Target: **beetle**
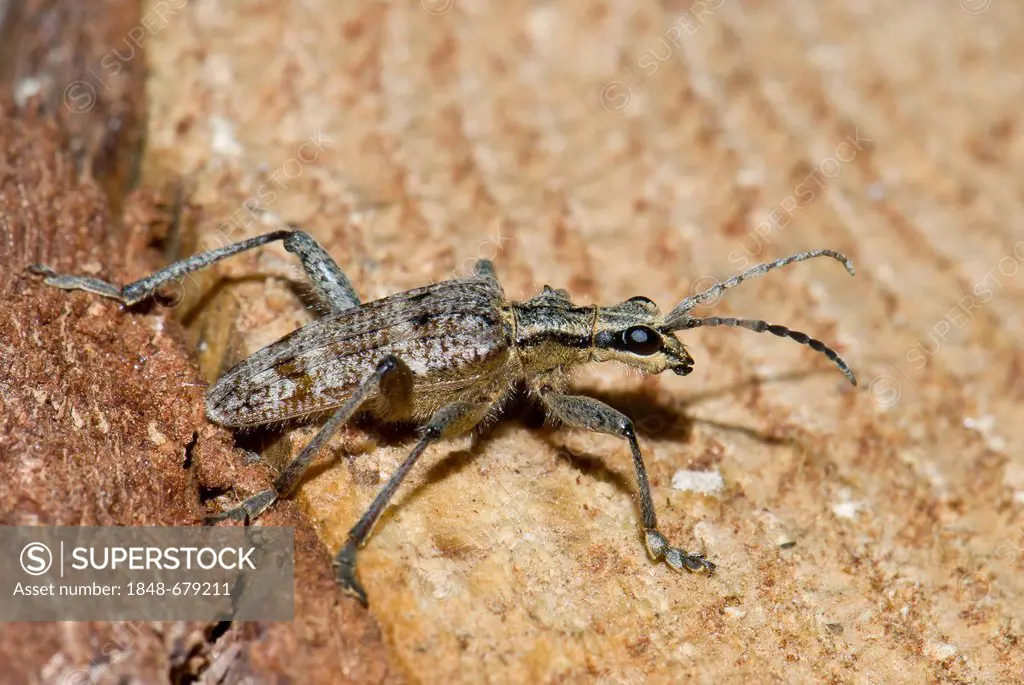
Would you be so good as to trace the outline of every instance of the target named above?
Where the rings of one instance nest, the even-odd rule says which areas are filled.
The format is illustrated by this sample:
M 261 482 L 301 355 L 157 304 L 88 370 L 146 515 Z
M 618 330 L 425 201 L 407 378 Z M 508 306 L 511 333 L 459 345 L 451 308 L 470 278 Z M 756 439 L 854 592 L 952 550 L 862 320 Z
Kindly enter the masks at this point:
M 365 606 L 368 598 L 356 575 L 356 555 L 392 496 L 428 446 L 448 436 L 469 431 L 497 413 L 503 402 L 522 385 L 540 401 L 550 416 L 572 427 L 619 436 L 629 444 L 640 496 L 640 513 L 648 555 L 674 569 L 710 574 L 717 568 L 701 554 L 691 554 L 671 545 L 660 531 L 642 453 L 631 419 L 596 399 L 569 392 L 572 370 L 592 362 L 617 361 L 648 375 L 670 371 L 683 377 L 692 371 L 694 360 L 675 333 L 700 327 L 731 326 L 788 338 L 826 355 L 856 385 L 855 374 L 833 349 L 806 334 L 760 320 L 691 316 L 690 312 L 746 280 L 796 262 L 824 255 L 840 261 L 853 276 L 853 264 L 841 253 L 820 248 L 756 266 L 688 297 L 665 315 L 648 297 L 636 296 L 611 306 L 575 305 L 566 291 L 545 286 L 540 294 L 526 301 L 507 300 L 490 260 L 478 260 L 471 277 L 451 279 L 363 304 L 341 268 L 312 237 L 294 225 L 193 256 L 121 288 L 96 278 L 58 274 L 42 264 L 28 267 L 53 287 L 97 293 L 129 306 L 153 295 L 163 285 L 227 257 L 279 240 L 298 258 L 327 314 L 237 363 L 206 392 L 206 414 L 212 422 L 231 427 L 248 427 L 331 411 L 318 433 L 276 477 L 273 486 L 206 520 L 208 524 L 229 518 L 250 521 L 296 489 L 312 460 L 338 428 L 360 414 L 368 414 L 383 422 L 413 422 L 423 426 L 415 446 L 355 523 L 335 560 L 338 582 Z

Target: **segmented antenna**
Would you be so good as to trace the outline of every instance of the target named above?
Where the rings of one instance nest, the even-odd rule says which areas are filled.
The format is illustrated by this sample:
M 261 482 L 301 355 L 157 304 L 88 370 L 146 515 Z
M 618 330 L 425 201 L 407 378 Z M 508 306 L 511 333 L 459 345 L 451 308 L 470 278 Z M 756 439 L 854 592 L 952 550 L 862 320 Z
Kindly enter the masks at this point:
M 792 330 L 782 325 L 770 324 L 763 320 L 742 319 L 727 317 L 708 317 L 706 318 L 689 318 L 679 330 L 690 329 L 700 327 L 712 327 L 717 326 L 740 327 L 757 332 L 768 332 L 780 337 L 786 337 L 822 353 L 835 363 L 853 385 L 857 385 L 856 377 L 845 361 L 833 350 L 824 343 L 804 333 Z
M 851 275 L 855 275 L 855 270 L 850 260 L 841 253 L 832 250 L 821 249 L 803 252 L 772 262 L 757 265 L 738 275 L 734 276 L 703 291 L 685 299 L 668 314 L 665 320 L 665 327 L 670 330 L 684 330 L 702 327 L 724 326 L 745 328 L 757 332 L 768 332 L 780 337 L 786 337 L 822 353 L 835 363 L 853 385 L 857 385 L 856 377 L 844 360 L 833 350 L 819 340 L 815 339 L 804 333 L 792 330 L 782 325 L 770 324 L 762 320 L 741 319 L 728 317 L 717 317 L 695 318 L 689 316 L 689 311 L 698 306 L 716 298 L 724 291 L 734 287 L 748 279 L 761 276 L 771 271 L 789 264 L 821 256 L 828 256 L 840 261 Z
M 821 256 L 828 256 L 840 261 L 851 275 L 855 275 L 855 270 L 851 261 L 843 254 L 832 250 L 818 249 L 795 254 L 772 262 L 757 265 L 740 274 L 734 276 L 684 300 L 672 310 L 666 318 L 669 326 L 674 328 L 673 323 L 682 322 L 687 313 L 694 308 L 717 297 L 725 290 L 735 287 L 744 281 L 754 277 L 758 277 L 789 264 Z

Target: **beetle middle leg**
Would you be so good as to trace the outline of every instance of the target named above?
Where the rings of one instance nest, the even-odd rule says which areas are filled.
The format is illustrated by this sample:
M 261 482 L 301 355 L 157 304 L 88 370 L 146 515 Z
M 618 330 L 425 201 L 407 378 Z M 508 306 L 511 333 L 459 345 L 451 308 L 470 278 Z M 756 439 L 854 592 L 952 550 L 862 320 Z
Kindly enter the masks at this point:
M 419 458 L 429 445 L 448 435 L 464 432 L 477 424 L 493 406 L 495 397 L 486 395 L 447 405 L 436 411 L 423 429 L 421 437 L 410 453 L 375 497 L 363 515 L 349 531 L 346 543 L 334 559 L 339 572 L 337 579 L 343 590 L 357 598 L 363 606 L 367 606 L 367 595 L 355 575 L 357 552 L 366 541 L 374 525 L 403 481 Z
M 628 441 L 632 454 L 640 496 L 641 517 L 645 535 L 645 542 L 648 553 L 655 561 L 664 560 L 672 569 L 712 574 L 716 567 L 701 554 L 689 554 L 682 550 L 671 546 L 657 528 L 657 520 L 646 469 L 632 422 L 629 418 L 600 401 L 586 396 L 570 395 L 547 391 L 542 388 L 540 392 L 541 398 L 552 414 L 568 425 L 592 431 L 616 435 Z
M 381 359 L 372 373 L 343 405 L 335 411 L 310 442 L 300 452 L 279 474 L 275 480 L 272 488 L 262 491 L 248 498 L 231 510 L 205 518 L 204 523 L 210 524 L 227 519 L 250 521 L 260 515 L 278 499 L 285 497 L 292 493 L 301 480 L 315 456 L 342 425 L 346 424 L 359 410 L 365 402 L 399 366 L 399 361 L 391 354 Z
M 36 264 L 28 267 L 29 271 L 46 276 L 45 284 L 67 290 L 82 290 L 111 298 L 130 306 L 152 296 L 163 285 L 226 258 L 281 239 L 286 249 L 300 258 L 304 270 L 318 296 L 335 313 L 360 305 L 359 298 L 345 274 L 325 249 L 305 232 L 290 224 L 290 230 L 274 231 L 189 257 L 121 288 L 102 280 L 90 277 L 58 274 L 47 266 Z

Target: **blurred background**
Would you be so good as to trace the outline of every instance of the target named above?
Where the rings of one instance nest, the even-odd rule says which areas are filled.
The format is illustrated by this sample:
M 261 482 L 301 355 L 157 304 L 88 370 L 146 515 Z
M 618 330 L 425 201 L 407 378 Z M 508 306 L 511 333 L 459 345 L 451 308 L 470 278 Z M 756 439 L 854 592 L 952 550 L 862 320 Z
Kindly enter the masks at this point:
M 242 256 L 132 312 L 89 295 L 52 292 L 22 272 L 32 261 L 127 283 L 180 256 L 297 221 L 333 253 L 365 300 L 468 273 L 476 258 L 492 258 L 509 297 L 526 299 L 548 283 L 586 304 L 646 295 L 663 307 L 757 263 L 815 247 L 841 250 L 858 266 L 856 279 L 826 259 L 793 266 L 729 292 L 707 314 L 766 318 L 832 343 L 859 375 L 855 389 L 821 355 L 774 337 L 721 328 L 684 335 L 697 364 L 690 377 L 641 378 L 609 365 L 587 370 L 576 385 L 633 417 L 645 452 L 662 529 L 671 540 L 718 563 L 715 578 L 674 574 L 643 554 L 628 447 L 615 438 L 544 426 L 533 411 L 516 409 L 485 434 L 433 448 L 401 490 L 359 559 L 369 611 L 336 591 L 330 561 L 349 527 L 409 449 L 409 435 L 346 428 L 299 492 L 261 521 L 297 527 L 297 603 L 294 623 L 5 624 L 0 628 L 1 682 L 22 683 L 523 683 L 1014 682 L 1022 677 L 1024 509 L 1024 352 L 1024 137 L 1020 121 L 1023 12 L 1009 0 L 912 3 L 788 0 L 490 2 L 478 0 L 384 2 L 159 0 L 0 0 L 0 465 L 0 523 L 54 525 L 194 525 L 203 514 L 264 488 L 275 468 L 309 440 L 316 426 L 233 435 L 203 419 L 204 386 L 236 361 L 310 320 L 291 257 L 277 247 Z

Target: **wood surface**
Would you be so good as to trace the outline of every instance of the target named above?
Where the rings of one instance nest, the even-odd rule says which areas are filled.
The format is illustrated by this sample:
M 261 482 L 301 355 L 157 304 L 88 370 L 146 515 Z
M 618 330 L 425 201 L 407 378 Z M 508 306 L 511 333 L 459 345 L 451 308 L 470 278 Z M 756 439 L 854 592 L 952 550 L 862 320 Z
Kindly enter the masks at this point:
M 274 246 L 187 281 L 179 307 L 126 312 L 86 295 L 47 294 L 15 269 L 41 255 L 127 281 L 163 260 L 271 229 L 248 210 L 257 206 L 308 230 L 336 257 L 365 300 L 467 273 L 477 257 L 493 258 L 508 295 L 529 298 L 545 284 L 568 289 L 579 303 L 612 303 L 642 293 L 668 309 L 685 296 L 757 262 L 820 246 L 840 250 L 855 260 L 857 277 L 824 260 L 794 266 L 738 288 L 705 312 L 780 322 L 834 344 L 861 379 L 855 389 L 825 359 L 788 341 L 740 330 L 697 330 L 684 335 L 697 364 L 690 377 L 641 378 L 609 364 L 586 371 L 576 385 L 633 417 L 646 455 L 662 529 L 674 544 L 704 551 L 720 568 L 712 579 L 673 573 L 643 553 L 629 452 L 622 440 L 543 425 L 535 407 L 519 406 L 486 432 L 429 449 L 359 557 L 369 613 L 331 588 L 329 561 L 348 529 L 412 445 L 413 433 L 355 426 L 339 434 L 297 496 L 264 516 L 268 525 L 298 525 L 308 533 L 301 619 L 293 625 L 233 625 L 225 639 L 199 632 L 192 674 L 202 682 L 383 682 L 670 683 L 674 682 L 1003 683 L 1023 678 L 1024 557 L 1024 351 L 1024 137 L 1019 111 L 1024 84 L 1019 43 L 1024 14 L 1004 0 L 917 3 L 707 0 L 703 2 L 235 2 L 196 0 L 145 4 L 114 19 L 96 10 L 116 37 L 144 24 L 140 57 L 129 61 L 142 102 L 129 101 L 140 132 L 134 176 L 119 186 L 64 180 L 57 191 L 11 160 L 4 174 L 4 228 L 48 226 L 45 247 L 3 252 L 3 281 L 24 308 L 7 308 L 4 356 L 32 348 L 29 326 L 41 326 L 61 349 L 82 350 L 94 335 L 117 347 L 83 379 L 165 394 L 111 434 L 135 437 L 112 456 L 108 436 L 70 447 L 76 421 L 55 398 L 74 387 L 13 366 L 4 386 L 4 520 L 68 521 L 57 503 L 33 508 L 38 486 L 25 475 L 31 457 L 45 470 L 78 454 L 67 488 L 101 467 L 167 459 L 182 498 L 161 507 L 163 523 L 232 503 L 267 486 L 274 468 L 246 463 L 244 449 L 260 452 L 276 468 L 313 436 L 316 425 L 232 434 L 203 423 L 201 382 L 312 318 L 292 256 Z M 19 671 L 43 683 L 82 663 L 103 627 L 42 627 Z M 5 120 L 4 150 L 50 135 L 16 106 Z M 146 355 L 168 371 L 133 368 L 131 330 L 166 330 Z M 85 486 L 74 512 L 111 510 L 100 485 Z M 69 217 L 64 194 L 98 193 L 108 194 Z M 60 171 L 76 154 L 73 137 L 46 165 Z M 57 71 L 50 93 L 59 93 L 82 72 Z M 26 213 L 18 188 L 31 188 L 39 217 Z M 0 648 L 14 654 L 25 642 L 8 630 Z M 139 654 L 166 663 L 157 639 Z M 122 504 L 112 520 L 132 521 L 136 510 Z M 194 433 L 199 435 L 188 470 L 180 468 Z M 24 437 L 33 421 L 52 441 Z M 81 63 L 99 64 L 106 50 L 96 47 Z M 0 248 L 34 242 L 6 237 Z M 149 424 L 167 441 L 155 447 Z

